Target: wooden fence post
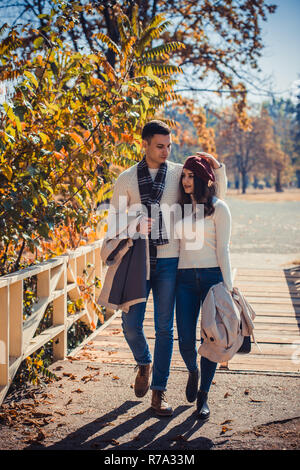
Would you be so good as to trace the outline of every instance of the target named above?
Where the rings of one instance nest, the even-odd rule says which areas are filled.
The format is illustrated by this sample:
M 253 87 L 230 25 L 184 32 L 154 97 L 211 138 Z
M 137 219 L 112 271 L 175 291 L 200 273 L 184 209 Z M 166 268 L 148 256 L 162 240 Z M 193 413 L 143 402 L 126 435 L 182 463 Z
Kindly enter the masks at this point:
M 4 287 L 0 288 L 0 387 L 6 387 L 9 383 L 9 291 L 8 285 Z
M 22 357 L 23 353 L 23 280 L 20 280 L 9 285 L 9 356 L 13 357 L 18 358 Z
M 67 287 L 67 261 L 65 261 L 62 268 L 62 272 L 58 281 L 56 288 L 56 290 L 61 290 L 62 292 L 60 296 L 54 299 L 53 304 L 53 326 L 64 325 L 64 330 L 54 339 L 53 344 L 53 360 L 62 360 L 66 358 L 67 352 Z

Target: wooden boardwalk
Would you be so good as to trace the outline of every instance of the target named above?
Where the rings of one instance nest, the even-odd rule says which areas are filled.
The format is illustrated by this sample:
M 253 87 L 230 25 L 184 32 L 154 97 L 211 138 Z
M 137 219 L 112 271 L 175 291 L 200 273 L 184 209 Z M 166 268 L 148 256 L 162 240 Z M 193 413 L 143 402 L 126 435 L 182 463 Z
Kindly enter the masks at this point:
M 261 350 L 253 343 L 251 353 L 247 355 L 236 355 L 228 364 L 230 370 L 243 371 L 276 372 L 300 375 L 300 268 L 296 267 L 287 270 L 275 269 L 237 269 L 234 283 L 243 293 L 254 309 L 257 315 L 255 321 L 255 338 Z M 78 351 L 76 355 L 83 359 L 106 363 L 127 364 L 135 364 L 131 352 L 123 336 L 120 313 L 116 313 L 108 322 L 106 326 L 99 331 L 83 350 Z M 148 302 L 144 325 L 145 333 L 148 339 L 151 351 L 153 352 L 155 337 L 153 321 L 153 305 L 151 296 Z M 175 321 L 174 346 L 171 368 L 181 368 L 185 367 L 179 352 L 176 325 Z M 200 343 L 200 328 L 198 328 L 198 339 Z

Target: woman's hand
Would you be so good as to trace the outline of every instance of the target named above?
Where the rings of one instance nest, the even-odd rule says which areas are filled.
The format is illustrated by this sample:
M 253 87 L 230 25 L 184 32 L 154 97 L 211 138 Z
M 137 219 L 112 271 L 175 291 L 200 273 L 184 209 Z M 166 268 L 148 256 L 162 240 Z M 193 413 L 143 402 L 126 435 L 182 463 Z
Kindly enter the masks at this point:
M 197 155 L 202 158 L 206 159 L 210 165 L 211 165 L 213 169 L 217 169 L 221 167 L 221 165 L 216 158 L 215 158 L 211 155 L 207 153 L 203 152 L 196 152 Z

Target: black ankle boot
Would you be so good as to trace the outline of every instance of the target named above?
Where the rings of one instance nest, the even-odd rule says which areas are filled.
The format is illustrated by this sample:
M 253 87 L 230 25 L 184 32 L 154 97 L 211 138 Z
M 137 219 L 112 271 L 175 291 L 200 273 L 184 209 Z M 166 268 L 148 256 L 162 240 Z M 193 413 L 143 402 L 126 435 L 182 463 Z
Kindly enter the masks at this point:
M 198 418 L 202 420 L 206 420 L 209 418 L 210 414 L 210 411 L 207 402 L 208 393 L 207 392 L 199 391 L 197 394 L 197 408 Z
M 196 400 L 198 387 L 199 375 L 199 371 L 197 368 L 195 371 L 189 372 L 189 376 L 188 381 L 186 387 L 186 397 L 189 402 L 193 402 Z

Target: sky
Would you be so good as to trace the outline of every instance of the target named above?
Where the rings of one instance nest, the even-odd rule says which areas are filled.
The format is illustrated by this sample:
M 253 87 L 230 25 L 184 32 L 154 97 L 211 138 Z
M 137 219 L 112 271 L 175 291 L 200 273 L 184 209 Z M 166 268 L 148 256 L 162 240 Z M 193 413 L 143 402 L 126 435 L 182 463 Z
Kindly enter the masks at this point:
M 296 97 L 299 93 L 300 79 L 300 0 L 265 0 L 265 4 L 273 4 L 277 5 L 276 13 L 271 14 L 267 14 L 267 21 L 260 20 L 262 42 L 264 47 L 261 51 L 261 57 L 258 61 L 258 65 L 261 70 L 259 73 L 249 67 L 247 71 L 243 70 L 241 65 L 237 65 L 237 70 L 243 72 L 242 76 L 247 78 L 245 84 L 248 90 L 248 95 L 247 100 L 250 106 L 259 107 L 262 101 L 270 101 L 270 91 L 278 99 L 282 98 L 286 99 L 290 97 L 295 104 L 297 101 Z M 207 104 L 213 106 L 228 106 L 229 94 L 224 94 L 219 97 L 212 93 L 205 93 L 192 92 L 186 91 L 186 95 L 198 100 L 201 105 Z M 213 80 L 209 75 L 208 80 L 203 82 L 203 88 L 215 88 Z M 183 81 L 185 88 L 187 84 Z
M 273 91 L 282 92 L 295 88 L 295 82 L 300 83 L 300 0 L 267 0 L 270 3 L 278 5 L 275 14 L 268 15 L 268 21 L 262 23 L 262 36 L 265 47 L 262 52 L 262 58 L 258 61 L 263 75 L 272 77 L 273 87 Z

